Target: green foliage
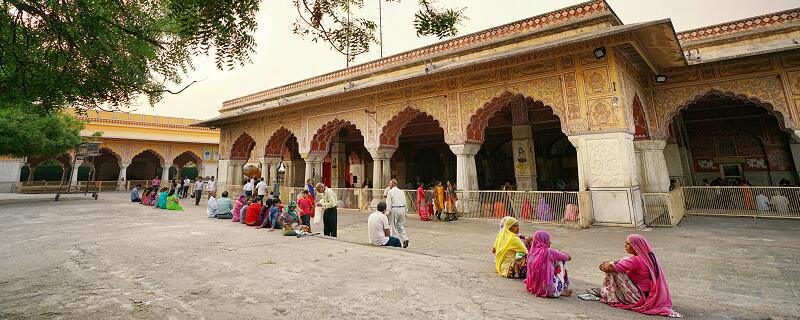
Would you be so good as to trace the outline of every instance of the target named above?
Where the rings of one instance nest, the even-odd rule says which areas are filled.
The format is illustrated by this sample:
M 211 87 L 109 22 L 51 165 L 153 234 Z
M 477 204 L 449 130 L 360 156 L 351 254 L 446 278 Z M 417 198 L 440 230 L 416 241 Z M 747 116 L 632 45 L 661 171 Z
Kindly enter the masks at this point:
M 364 0 L 293 0 L 298 13 L 299 17 L 293 25 L 293 33 L 309 38 L 315 42 L 321 40 L 326 42 L 335 50 L 344 55 L 351 61 L 358 55 L 368 52 L 372 44 L 380 43 L 375 34 L 378 24 L 372 20 L 354 14 L 354 9 L 362 9 L 364 5 Z M 434 8 L 432 0 L 419 0 L 420 10 L 416 13 L 413 24 L 418 36 L 435 36 L 441 39 L 456 35 L 458 31 L 457 27 L 465 18 L 462 9 L 450 9 L 442 10 Z M 398 2 L 401 0 L 377 0 L 387 2 Z
M 164 93 L 179 93 L 166 88 L 165 82 L 181 83 L 183 74 L 192 69 L 191 56 L 199 54 L 214 55 L 217 67 L 223 69 L 247 62 L 255 46 L 252 34 L 256 27 L 255 15 L 258 9 L 259 0 L 226 1 L 222 0 L 77 0 L 73 1 L 37 0 L 3 0 L 0 7 L 6 14 L 0 14 L 0 109 L 23 107 L 43 114 L 59 110 L 66 106 L 74 106 L 82 110 L 108 106 L 114 109 L 130 103 L 142 95 L 148 97 L 151 104 L 157 102 Z
M 18 108 L 0 110 L 0 155 L 16 157 L 56 157 L 72 149 L 82 142 L 80 132 L 83 128 L 83 123 L 73 116 L 61 113 L 45 116 L 24 111 Z

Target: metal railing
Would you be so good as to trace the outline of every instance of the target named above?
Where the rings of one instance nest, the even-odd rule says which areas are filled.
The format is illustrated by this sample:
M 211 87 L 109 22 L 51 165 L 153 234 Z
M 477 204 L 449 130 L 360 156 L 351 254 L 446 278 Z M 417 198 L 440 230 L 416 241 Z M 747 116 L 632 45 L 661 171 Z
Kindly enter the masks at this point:
M 670 192 L 658 193 L 642 193 L 644 220 L 645 225 L 652 227 L 668 227 L 677 225 L 682 219 L 684 215 L 684 201 L 682 189 L 679 188 Z
M 720 187 L 716 186 L 684 187 L 683 191 L 686 214 L 703 215 L 734 216 L 780 218 L 796 219 L 800 218 L 800 187 L 767 187 L 733 186 Z
M 579 220 L 578 192 L 540 191 L 457 191 L 456 209 L 460 217 L 487 219 L 499 219 L 505 216 L 512 216 L 521 221 L 540 223 L 546 223 L 572 225 L 577 225 Z

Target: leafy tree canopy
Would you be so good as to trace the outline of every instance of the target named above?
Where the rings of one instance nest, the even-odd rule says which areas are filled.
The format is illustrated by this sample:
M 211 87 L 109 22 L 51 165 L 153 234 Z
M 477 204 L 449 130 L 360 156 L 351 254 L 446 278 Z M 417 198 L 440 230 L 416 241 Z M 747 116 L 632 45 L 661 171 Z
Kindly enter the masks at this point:
M 0 109 L 27 106 L 40 113 L 48 113 L 70 105 L 85 110 L 107 105 L 113 108 L 128 104 L 143 94 L 153 103 L 157 102 L 165 92 L 172 92 L 165 87 L 166 82 L 180 83 L 182 75 L 193 68 L 191 61 L 192 55 L 205 54 L 214 56 L 217 68 L 230 68 L 248 61 L 255 44 L 252 34 L 256 27 L 255 17 L 260 0 L 76 0 L 68 1 L 46 0 L 2 0 L 0 7 L 5 14 L 0 14 Z
M 313 41 L 323 41 L 329 44 L 333 49 L 346 56 L 350 62 L 358 55 L 368 52 L 372 44 L 378 44 L 379 40 L 375 36 L 377 25 L 374 19 L 356 15 L 354 10 L 364 8 L 364 0 L 293 0 L 299 16 L 297 20 L 293 25 L 293 33 L 309 38 Z M 434 0 L 418 0 L 420 9 L 415 15 L 413 25 L 418 36 L 435 36 L 440 39 L 458 34 L 457 26 L 466 18 L 463 13 L 463 9 L 441 9 L 434 7 Z M 400 2 L 400 0 L 377 0 L 384 2 Z
M 45 115 L 68 106 L 83 110 L 107 107 L 117 109 L 145 95 L 153 105 L 166 93 L 179 93 L 186 88 L 169 90 L 165 83 L 182 83 L 182 77 L 193 68 L 192 57 L 196 55 L 213 55 L 217 69 L 230 69 L 249 62 L 256 45 L 253 37 L 260 0 L 44 0 L 1 0 L 0 9 L 6 14 L 0 14 L 0 109 L 21 108 Z M 372 19 L 351 15 L 351 9 L 363 6 L 364 0 L 294 0 L 299 17 L 294 26 L 295 33 L 326 41 L 335 49 L 347 55 L 350 60 L 358 54 L 368 51 L 371 44 L 377 43 L 375 35 L 376 24 Z M 419 36 L 433 35 L 439 38 L 456 35 L 456 25 L 463 19 L 461 10 L 435 8 L 431 0 L 419 0 L 420 8 L 413 25 Z M 387 3 L 400 0 L 379 0 Z
M 11 108 L 9 109 L 0 109 L 0 155 L 31 158 L 42 157 L 57 157 L 76 147 L 82 140 L 80 133 L 84 126 L 83 122 L 73 116 L 63 113 L 54 113 L 50 116 L 43 117 L 38 114 L 24 111 L 20 108 Z

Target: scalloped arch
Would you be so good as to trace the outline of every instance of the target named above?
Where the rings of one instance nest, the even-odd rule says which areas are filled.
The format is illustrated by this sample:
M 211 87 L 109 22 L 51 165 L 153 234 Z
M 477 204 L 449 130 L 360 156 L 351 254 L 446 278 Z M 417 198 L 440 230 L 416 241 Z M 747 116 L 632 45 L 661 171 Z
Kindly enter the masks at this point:
M 434 119 L 442 130 L 446 131 L 441 122 L 432 115 L 415 107 L 408 106 L 402 110 L 394 114 L 394 115 L 383 127 L 379 139 L 381 147 L 397 147 L 399 139 L 403 129 L 412 120 L 416 117 L 422 114 L 430 117 Z
M 509 91 L 505 91 L 499 95 L 494 97 L 486 103 L 474 113 L 470 116 L 468 124 L 466 127 L 466 141 L 470 143 L 482 143 L 484 139 L 484 131 L 488 125 L 488 121 L 501 109 L 516 99 L 521 99 L 528 103 L 539 103 L 552 110 L 554 115 L 559 118 L 561 131 L 568 134 L 565 130 L 566 126 L 565 119 L 558 111 L 557 109 L 550 106 L 545 102 L 520 93 L 514 93 Z
M 287 128 L 282 126 L 274 132 L 270 137 L 268 141 L 265 146 L 264 152 L 264 156 L 269 157 L 280 157 L 284 146 L 289 137 L 294 136 L 297 138 L 296 134 Z
M 256 143 L 254 138 L 246 132 L 242 132 L 237 138 L 232 145 L 230 154 L 229 158 L 232 160 L 247 160 L 249 157 L 252 150 Z
M 345 126 L 353 126 L 357 131 L 362 132 L 362 131 L 356 124 L 346 120 L 341 120 L 335 117 L 334 119 L 321 126 L 313 136 L 310 143 L 310 149 L 309 153 L 321 154 L 329 152 L 330 143 L 337 132 Z

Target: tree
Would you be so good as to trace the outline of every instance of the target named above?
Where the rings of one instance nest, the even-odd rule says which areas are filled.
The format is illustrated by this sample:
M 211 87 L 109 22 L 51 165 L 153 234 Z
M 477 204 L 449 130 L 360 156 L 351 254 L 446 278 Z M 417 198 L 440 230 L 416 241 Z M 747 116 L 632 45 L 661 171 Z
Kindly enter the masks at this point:
M 256 27 L 255 16 L 260 0 L 93 0 L 56 1 L 52 0 L 1 0 L 0 7 L 6 14 L 0 14 L 0 109 L 26 107 L 41 113 L 48 113 L 69 106 L 84 110 L 106 106 L 113 108 L 129 104 L 143 94 L 153 104 L 165 93 L 177 93 L 183 90 L 171 90 L 164 86 L 166 82 L 180 83 L 184 74 L 193 68 L 191 59 L 194 54 L 214 55 L 217 68 L 229 68 L 248 62 L 255 45 L 252 33 Z
M 26 157 L 30 158 L 43 157 L 57 157 L 76 147 L 82 140 L 80 133 L 84 126 L 83 122 L 73 116 L 63 113 L 55 113 L 49 116 L 42 116 L 38 114 L 24 111 L 19 108 L 9 108 L 0 111 L 0 155 L 15 157 Z
M 364 0 L 293 0 L 299 17 L 293 25 L 293 32 L 301 36 L 310 38 L 314 42 L 321 40 L 329 44 L 333 49 L 346 56 L 348 62 L 353 61 L 356 56 L 368 52 L 372 44 L 378 44 L 379 40 L 375 36 L 377 25 L 373 20 L 360 16 L 354 15 L 354 9 L 361 9 L 364 5 Z M 418 0 L 421 9 L 415 14 L 413 25 L 418 36 L 435 36 L 440 39 L 456 35 L 458 31 L 456 26 L 464 20 L 463 9 L 438 9 L 434 7 L 432 0 Z M 376 0 L 386 2 L 398 2 L 401 0 Z

